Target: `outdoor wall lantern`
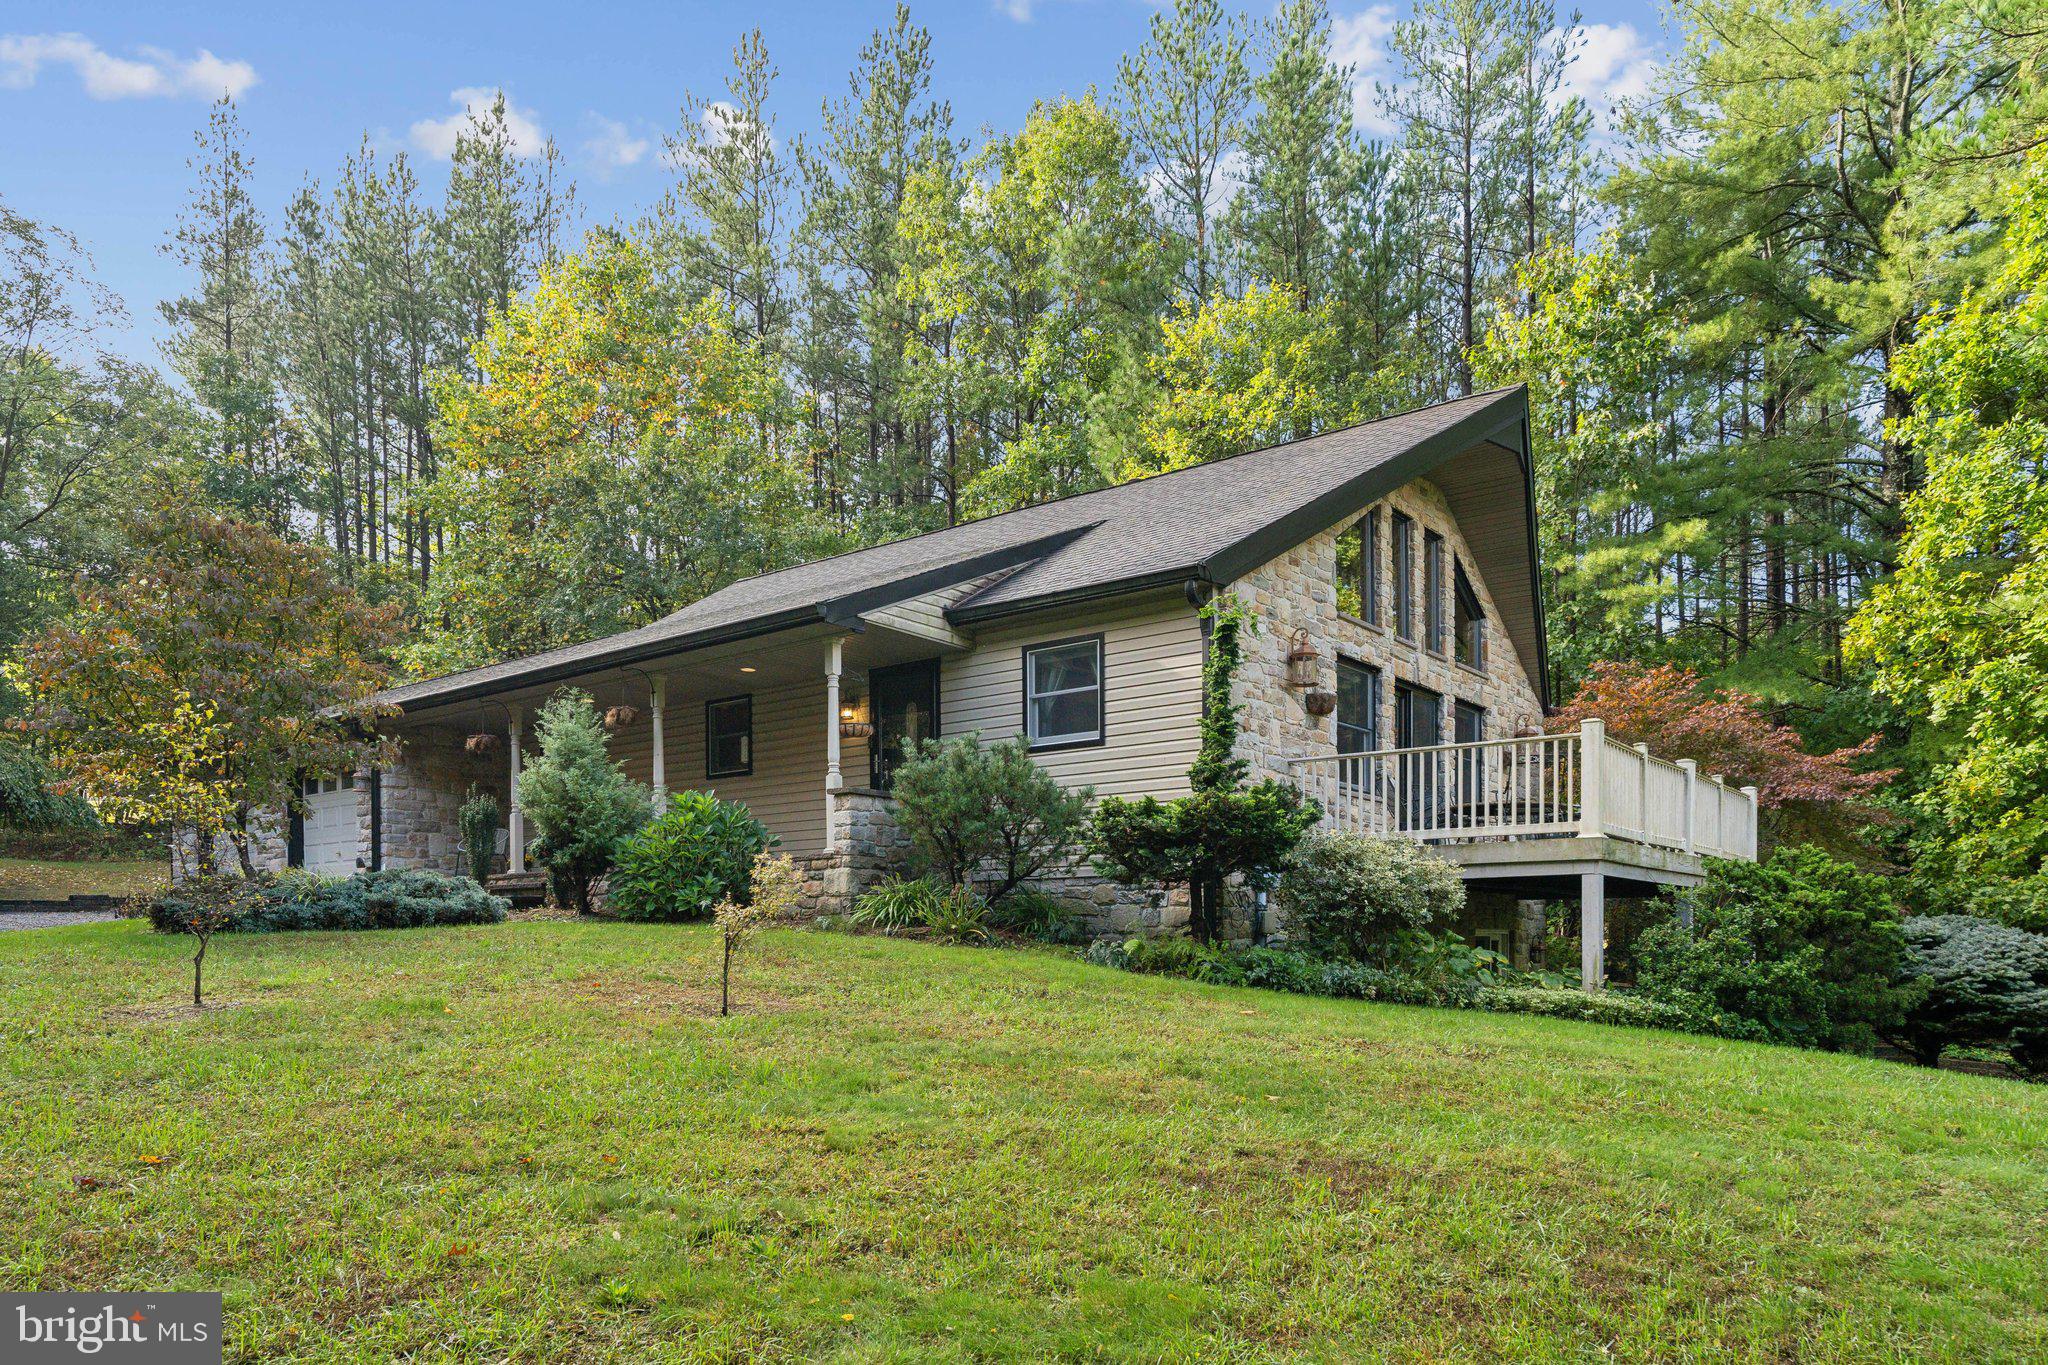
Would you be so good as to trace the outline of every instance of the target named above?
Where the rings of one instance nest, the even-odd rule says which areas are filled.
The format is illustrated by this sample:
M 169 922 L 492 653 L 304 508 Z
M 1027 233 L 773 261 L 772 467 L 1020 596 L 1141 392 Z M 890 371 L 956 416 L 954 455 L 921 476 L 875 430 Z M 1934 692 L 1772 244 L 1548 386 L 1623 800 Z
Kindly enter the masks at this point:
M 1320 680 L 1319 651 L 1309 636 L 1308 630 L 1304 627 L 1295 631 L 1291 637 L 1286 660 L 1286 682 L 1289 687 L 1299 689 L 1314 688 Z
M 864 702 L 857 698 L 850 698 L 843 703 L 839 711 L 840 733 L 843 739 L 864 739 L 871 736 L 874 728 L 872 722 L 866 718 Z

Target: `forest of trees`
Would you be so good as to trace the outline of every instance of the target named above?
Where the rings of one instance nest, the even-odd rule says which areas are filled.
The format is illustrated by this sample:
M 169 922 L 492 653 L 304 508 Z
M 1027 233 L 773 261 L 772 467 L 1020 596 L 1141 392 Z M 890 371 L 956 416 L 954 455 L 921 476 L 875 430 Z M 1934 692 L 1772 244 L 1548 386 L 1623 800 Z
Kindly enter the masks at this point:
M 187 291 L 160 306 L 171 331 L 160 370 L 115 359 L 103 339 L 121 315 L 63 229 L 0 210 L 0 650 L 72 609 L 76 581 L 119 571 L 131 517 L 170 496 L 324 547 L 341 577 L 408 623 L 392 665 L 415 675 L 465 667 L 642 624 L 740 576 L 1500 385 L 1530 385 L 1555 673 L 1564 696 L 1602 659 L 1676 664 L 1761 697 L 1819 751 L 1882 734 L 1883 763 L 1902 769 L 1900 808 L 1963 769 L 1970 720 L 1852 625 L 1874 587 L 1942 538 L 1914 520 L 1932 451 L 1970 443 L 1921 411 L 1944 372 L 1924 346 L 1962 306 L 1995 316 L 2039 281 L 2011 268 L 2048 128 L 2048 25 L 2028 0 L 1678 0 L 1678 45 L 1652 91 L 1603 121 L 1568 91 L 1581 28 L 1549 0 L 1421 0 L 1392 32 L 1393 75 L 1371 95 L 1392 135 L 1364 135 L 1324 0 L 1244 15 L 1215 0 L 1180 0 L 1158 12 L 1108 88 L 1047 95 L 1014 130 L 977 137 L 955 125 L 927 32 L 900 6 L 798 137 L 763 34 L 741 36 L 724 88 L 681 95 L 666 194 L 631 221 L 583 224 L 560 156 L 518 157 L 502 101 L 464 132 L 437 193 L 405 156 L 363 146 L 265 217 L 239 111 L 223 101 L 198 133 L 186 208 L 164 234 Z M 1995 852 L 2005 870 L 2030 875 L 2048 852 L 2048 812 Z M 2018 381 L 1952 421 L 2004 424 L 2044 401 Z M 1968 806 L 1914 805 L 1921 838 Z M 2037 446 L 2009 477 L 2042 476 Z

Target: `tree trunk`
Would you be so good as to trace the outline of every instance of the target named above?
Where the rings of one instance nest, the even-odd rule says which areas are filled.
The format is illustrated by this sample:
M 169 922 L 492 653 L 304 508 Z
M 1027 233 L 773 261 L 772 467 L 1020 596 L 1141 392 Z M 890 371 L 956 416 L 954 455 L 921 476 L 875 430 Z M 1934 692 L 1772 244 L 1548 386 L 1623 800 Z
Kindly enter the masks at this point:
M 193 1006 L 200 1009 L 203 1005 L 202 992 L 203 961 L 211 935 L 197 934 L 199 946 L 193 960 L 194 971 L 193 994 Z

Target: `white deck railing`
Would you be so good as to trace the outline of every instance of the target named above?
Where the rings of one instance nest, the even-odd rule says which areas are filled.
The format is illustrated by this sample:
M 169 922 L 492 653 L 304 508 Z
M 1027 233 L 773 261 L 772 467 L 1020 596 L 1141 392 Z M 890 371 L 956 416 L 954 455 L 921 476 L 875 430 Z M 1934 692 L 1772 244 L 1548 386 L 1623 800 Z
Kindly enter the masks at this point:
M 1577 732 L 1293 759 L 1295 783 L 1323 807 L 1325 828 L 1376 835 L 1401 835 L 1429 842 L 1580 836 L 1610 837 L 1705 856 L 1754 859 L 1756 850 L 1756 790 L 1728 787 L 1719 775 L 1702 776 L 1693 760 L 1668 761 L 1606 737 L 1604 722 L 1589 719 Z

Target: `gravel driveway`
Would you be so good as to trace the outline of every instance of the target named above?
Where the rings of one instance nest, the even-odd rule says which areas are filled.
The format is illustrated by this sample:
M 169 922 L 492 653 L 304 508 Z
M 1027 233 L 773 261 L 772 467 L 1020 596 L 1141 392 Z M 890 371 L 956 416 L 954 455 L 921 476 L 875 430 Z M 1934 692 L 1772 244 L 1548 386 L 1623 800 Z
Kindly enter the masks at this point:
M 25 930 L 113 920 L 118 917 L 113 911 L 12 911 L 0 913 L 0 932 L 12 930 Z

